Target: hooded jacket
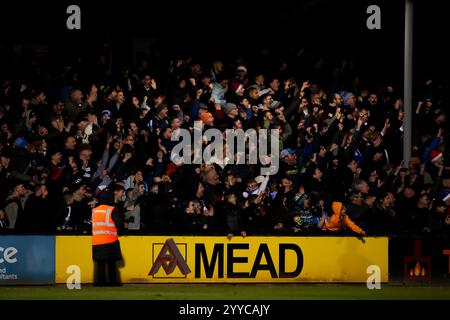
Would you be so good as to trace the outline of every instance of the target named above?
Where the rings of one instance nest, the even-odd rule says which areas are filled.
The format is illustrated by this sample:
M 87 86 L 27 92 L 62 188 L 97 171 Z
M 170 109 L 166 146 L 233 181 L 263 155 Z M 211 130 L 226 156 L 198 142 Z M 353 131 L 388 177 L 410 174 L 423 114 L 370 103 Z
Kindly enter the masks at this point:
M 349 218 L 347 214 L 343 215 L 343 224 L 340 220 L 341 218 L 342 202 L 333 202 L 332 205 L 333 214 L 329 218 L 324 225 L 323 228 L 324 231 L 328 231 L 337 232 L 344 231 L 346 227 L 350 228 L 353 231 L 359 234 L 363 234 L 365 232 L 359 227 Z

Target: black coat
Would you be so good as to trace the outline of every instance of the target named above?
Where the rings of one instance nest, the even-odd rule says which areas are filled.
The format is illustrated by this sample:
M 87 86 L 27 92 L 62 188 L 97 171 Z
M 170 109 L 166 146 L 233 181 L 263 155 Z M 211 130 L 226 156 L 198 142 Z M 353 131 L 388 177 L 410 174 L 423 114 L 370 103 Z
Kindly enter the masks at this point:
M 180 227 L 180 231 L 185 234 L 200 234 L 206 232 L 203 228 L 206 222 L 205 216 L 194 213 L 190 213 L 192 214 L 187 213 L 183 210 L 181 210 L 178 214 L 178 222 Z
M 369 221 L 369 230 L 371 234 L 383 235 L 390 234 L 395 226 L 395 220 L 396 212 L 391 208 L 384 208 L 377 202 L 372 209 L 371 215 Z
M 24 217 L 24 231 L 32 233 L 42 233 L 53 232 L 54 229 L 52 224 L 54 220 L 50 208 L 50 204 L 49 200 L 41 197 L 36 196 L 35 194 L 31 194 L 25 204 Z
M 232 233 L 236 235 L 241 233 L 240 232 L 245 230 L 243 213 L 242 211 L 239 207 L 230 203 L 225 203 L 223 207 L 223 212 L 226 213 L 226 229 L 228 234 Z

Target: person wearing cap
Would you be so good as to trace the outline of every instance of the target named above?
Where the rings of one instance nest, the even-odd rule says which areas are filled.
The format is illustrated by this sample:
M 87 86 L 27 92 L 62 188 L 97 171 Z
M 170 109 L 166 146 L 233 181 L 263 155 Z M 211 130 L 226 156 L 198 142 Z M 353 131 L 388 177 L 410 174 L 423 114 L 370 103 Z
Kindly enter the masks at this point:
M 296 152 L 294 149 L 286 148 L 287 149 L 283 149 L 280 153 L 280 172 L 284 172 L 285 174 L 293 179 L 295 188 L 299 187 L 300 183 L 300 172 L 299 165 Z
M 14 142 L 15 148 L 24 148 L 28 145 L 29 145 L 28 141 L 27 141 L 22 137 L 18 137 Z
M 237 78 L 238 79 L 240 80 L 243 81 L 248 72 L 246 67 L 244 65 L 240 65 L 236 68 Z
M 288 148 L 287 149 L 283 149 L 280 154 L 280 159 L 288 161 L 292 164 L 294 163 L 293 160 L 296 160 L 296 154 L 295 150 Z
M 98 124 L 100 128 L 104 128 L 106 130 L 110 130 L 111 124 L 111 117 L 112 115 L 110 111 L 106 109 L 101 111 L 100 116 L 98 123 Z
M 304 189 L 302 194 L 301 192 L 294 197 L 294 201 L 297 201 L 294 204 L 293 212 L 291 215 L 291 225 L 292 231 L 297 232 L 312 232 L 317 231 L 322 229 L 326 219 L 326 216 L 324 212 L 322 207 L 321 196 L 318 192 L 314 191 L 308 194 L 304 194 Z
M 429 155 L 429 157 L 432 163 L 435 164 L 443 164 L 443 156 L 442 152 L 441 152 L 437 150 L 432 150 Z
M 347 214 L 347 210 L 345 206 L 340 202 L 332 202 L 332 207 L 333 213 L 328 219 L 323 226 L 322 231 L 329 231 L 335 233 L 343 232 L 349 229 L 359 235 L 364 236 L 366 232 L 358 226 L 351 220 Z
M 442 152 L 438 150 L 431 150 L 429 154 L 429 158 L 428 165 L 426 168 L 427 170 L 423 173 L 430 179 L 430 183 L 433 183 L 432 179 L 430 175 L 437 177 L 441 176 L 444 170 L 445 166 L 444 161 L 444 157 Z
M 111 119 L 112 114 L 110 110 L 104 109 L 106 110 L 102 110 L 101 114 L 102 118 L 103 121 L 105 122 Z
M 343 103 L 345 107 L 346 106 L 351 108 L 355 108 L 356 106 L 356 98 L 354 94 L 350 92 L 341 92 L 341 95 L 343 99 Z

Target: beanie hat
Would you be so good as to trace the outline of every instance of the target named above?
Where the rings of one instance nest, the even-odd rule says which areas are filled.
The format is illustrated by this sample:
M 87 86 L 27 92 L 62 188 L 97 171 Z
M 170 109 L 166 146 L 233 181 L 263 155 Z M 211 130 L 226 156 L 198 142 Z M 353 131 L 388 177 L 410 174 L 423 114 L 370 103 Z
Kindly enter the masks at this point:
M 247 73 L 247 68 L 245 66 L 241 65 L 239 66 L 238 66 L 236 70 L 238 71 L 242 71 L 246 73 Z
M 159 104 L 155 106 L 155 114 L 158 115 L 163 109 L 168 108 L 167 105 L 168 104 L 163 103 L 161 104 Z
M 20 137 L 15 140 L 15 144 L 16 148 L 25 148 L 29 143 L 22 137 Z
M 344 105 L 348 105 L 348 104 L 350 97 L 354 96 L 354 94 L 350 92 L 346 92 L 345 91 L 341 92 L 341 97 L 342 95 Z
M 443 154 L 440 152 L 436 150 L 432 150 L 429 155 L 430 160 L 433 162 L 437 161 L 442 158 Z
M 226 103 L 226 104 L 222 106 L 222 109 L 224 113 L 228 114 L 228 113 L 232 111 L 230 110 L 236 109 L 237 109 L 237 108 L 236 104 L 230 103 Z
M 244 88 L 243 84 L 242 84 L 237 81 L 233 81 L 230 86 L 233 92 L 237 93 L 235 94 L 239 93 L 239 92 L 244 90 Z
M 208 106 L 203 103 L 200 103 L 199 105 L 199 109 L 202 109 L 207 111 L 208 110 Z
M 110 117 L 112 116 L 112 114 L 110 110 L 105 109 L 105 111 L 104 109 L 101 113 L 102 116 L 107 115 Z
M 340 214 L 340 213 L 342 209 L 342 203 L 337 201 L 332 203 L 332 209 L 335 214 Z
M 288 155 L 295 154 L 296 151 L 292 149 L 288 148 L 287 149 L 283 149 L 280 154 L 280 158 L 282 159 L 288 156 Z

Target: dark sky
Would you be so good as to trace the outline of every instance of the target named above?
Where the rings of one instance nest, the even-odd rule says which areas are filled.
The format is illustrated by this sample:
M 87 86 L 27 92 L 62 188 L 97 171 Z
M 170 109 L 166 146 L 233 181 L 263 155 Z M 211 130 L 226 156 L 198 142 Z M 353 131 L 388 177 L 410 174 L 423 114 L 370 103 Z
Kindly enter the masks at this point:
M 305 47 L 318 56 L 355 59 L 362 67 L 381 72 L 390 72 L 390 77 L 401 78 L 403 66 L 404 1 L 391 0 L 353 1 L 319 0 L 293 1 L 247 1 L 243 0 L 213 1 L 140 1 L 65 1 L 24 1 L 0 2 L 0 50 L 4 50 L 1 58 L 10 57 L 12 45 L 22 43 L 39 43 L 49 45 L 58 56 L 82 53 L 98 50 L 110 35 L 112 39 L 115 55 L 126 61 L 132 56 L 132 38 L 137 37 L 157 39 L 165 54 L 172 56 L 176 53 L 183 53 L 207 56 L 211 54 L 232 55 L 236 52 L 247 52 L 251 55 L 252 50 L 266 47 L 281 54 L 293 49 Z M 445 70 L 450 70 L 448 58 L 450 52 L 445 43 L 449 36 L 449 14 L 445 9 L 444 1 L 433 0 L 423 1 L 415 0 L 415 30 L 414 45 L 416 73 L 422 77 L 430 75 L 439 76 Z M 65 26 L 66 8 L 68 4 L 79 4 L 82 11 L 82 31 L 68 31 Z M 372 3 L 381 7 L 381 30 L 367 30 L 366 25 L 366 7 Z

